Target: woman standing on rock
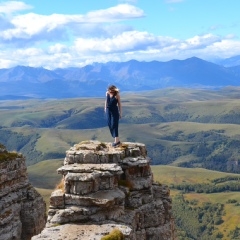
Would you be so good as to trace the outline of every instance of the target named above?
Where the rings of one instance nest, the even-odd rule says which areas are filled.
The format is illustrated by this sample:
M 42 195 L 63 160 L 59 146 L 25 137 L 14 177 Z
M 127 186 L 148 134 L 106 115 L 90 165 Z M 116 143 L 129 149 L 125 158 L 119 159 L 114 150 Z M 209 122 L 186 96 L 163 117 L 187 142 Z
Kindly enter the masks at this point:
M 120 143 L 118 131 L 119 119 L 123 118 L 122 117 L 122 107 L 120 97 L 119 90 L 116 86 L 112 85 L 108 87 L 106 94 L 105 107 L 105 111 L 109 128 L 111 134 L 114 139 L 114 141 L 112 144 L 113 148 L 121 144 Z

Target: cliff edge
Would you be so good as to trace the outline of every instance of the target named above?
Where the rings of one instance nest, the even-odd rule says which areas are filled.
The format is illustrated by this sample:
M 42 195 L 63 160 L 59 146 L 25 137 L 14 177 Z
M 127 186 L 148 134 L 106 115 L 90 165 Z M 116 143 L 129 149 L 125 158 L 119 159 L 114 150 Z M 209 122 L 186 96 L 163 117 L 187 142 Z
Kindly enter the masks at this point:
M 123 143 L 117 148 L 113 148 L 110 143 L 104 143 L 97 141 L 85 141 L 71 147 L 66 153 L 66 157 L 63 166 L 57 170 L 59 174 L 63 175 L 62 183 L 51 195 L 47 223 L 45 228 L 42 233 L 32 238 L 33 240 L 48 239 L 63 239 L 68 240 L 72 239 L 91 240 L 91 239 L 100 240 L 103 236 L 108 234 L 114 229 L 120 230 L 126 240 L 175 240 L 175 231 L 174 222 L 171 210 L 172 205 L 169 188 L 153 181 L 153 175 L 150 166 L 150 158 L 147 157 L 147 151 L 144 144 L 127 142 Z
M 38 234 L 44 228 L 46 221 L 46 205 L 41 196 L 33 187 L 29 182 L 27 175 L 27 170 L 24 157 L 20 154 L 13 152 L 8 152 L 4 146 L 0 144 L 0 240 L 29 240 L 34 235 Z

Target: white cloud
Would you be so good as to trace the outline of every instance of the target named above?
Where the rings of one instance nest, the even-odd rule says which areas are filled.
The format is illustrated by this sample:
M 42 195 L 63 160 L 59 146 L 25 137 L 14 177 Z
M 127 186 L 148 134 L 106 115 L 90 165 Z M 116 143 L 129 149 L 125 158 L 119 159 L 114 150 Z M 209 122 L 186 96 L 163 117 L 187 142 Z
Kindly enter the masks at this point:
M 211 34 L 205 34 L 207 35 L 196 36 L 192 38 L 186 40 L 182 45 L 182 49 L 186 49 L 185 48 L 189 50 L 190 49 L 198 49 L 205 48 L 205 47 L 210 45 L 216 42 L 221 41 L 221 38 L 218 36 Z
M 0 59 L 0 62 L 1 68 L 10 68 L 8 67 L 12 66 L 13 62 L 12 60 L 4 59 Z
M 93 11 L 83 15 L 65 15 L 61 14 L 43 15 L 32 13 L 14 16 L 9 20 L 6 18 L 2 19 L 0 26 L 0 43 L 9 44 L 13 47 L 26 47 L 35 45 L 44 42 L 64 42 L 69 41 L 75 37 L 73 36 L 92 37 L 95 35 L 108 36 L 114 34 L 118 34 L 124 31 L 133 30 L 129 26 L 117 24 L 119 22 L 135 18 L 139 18 L 144 16 L 144 12 L 140 9 L 134 6 L 127 4 L 119 4 L 117 6 L 102 10 Z
M 158 39 L 158 38 L 153 35 L 146 32 L 130 31 L 126 32 L 125 32 L 120 35 L 114 36 L 111 38 L 101 39 L 97 38 L 93 39 L 88 39 L 78 38 L 75 42 L 75 47 L 76 51 L 87 52 L 91 51 L 92 52 L 107 53 L 131 51 L 139 49 L 146 49 L 150 47 L 151 45 L 155 45 L 155 46 L 159 44 Z
M 222 41 L 216 42 L 208 46 L 203 50 L 201 54 L 207 56 L 209 56 L 221 58 L 228 58 L 232 56 L 239 55 L 240 55 L 240 41 L 238 41 L 230 39 L 223 39 Z
M 9 21 L 9 20 L 0 15 L 0 29 L 1 31 L 14 27 Z
M 112 7 L 107 9 L 90 12 L 86 15 L 86 20 L 92 22 L 108 22 L 124 20 L 136 18 L 144 17 L 144 11 L 134 6 L 127 4 L 121 4 L 114 7 Z
M 65 45 L 61 44 L 56 44 L 52 46 L 50 46 L 48 50 L 50 54 L 54 53 L 52 54 L 59 53 L 63 53 L 68 51 L 68 49 Z
M 210 27 L 209 30 L 211 31 L 215 31 L 215 30 L 223 28 L 223 26 L 221 25 L 214 25 Z
M 225 36 L 225 39 L 234 39 L 238 37 L 234 34 L 229 34 Z
M 17 58 L 17 56 L 23 56 L 23 58 L 30 57 L 35 57 L 41 55 L 43 52 L 43 50 L 38 48 L 28 48 L 26 49 L 19 49 L 15 51 L 14 50 L 14 54 Z
M 112 24 L 100 24 L 102 25 L 96 24 L 84 24 L 78 25 L 76 24 L 71 26 L 71 30 L 73 31 L 73 35 L 77 37 L 88 38 L 107 38 L 111 37 L 110 38 L 115 35 L 118 35 L 124 32 L 131 31 L 133 31 L 133 27 L 126 25 L 115 23 L 114 24 L 110 23 Z
M 210 34 L 194 37 L 186 40 L 182 40 L 160 36 L 157 37 L 151 34 L 144 32 L 137 32 L 136 31 L 122 34 L 111 39 L 92 39 L 89 41 L 86 39 L 78 39 L 71 51 L 75 52 L 75 58 L 79 58 L 79 62 L 82 56 L 87 56 L 88 61 L 94 62 L 101 61 L 99 62 L 116 61 L 127 61 L 133 59 L 141 61 L 149 61 L 153 60 L 166 61 L 173 59 L 185 59 L 193 56 L 197 56 L 207 60 L 212 58 L 224 56 L 225 57 L 229 57 L 240 54 L 240 42 L 235 40 L 223 38 Z
M 74 51 L 83 54 L 88 53 L 101 54 L 105 53 L 110 54 L 116 53 L 143 52 L 147 54 L 148 50 L 150 55 L 153 52 L 158 53 L 170 51 L 188 51 L 196 49 L 203 49 L 210 45 L 221 41 L 221 37 L 210 34 L 200 36 L 196 36 L 192 38 L 185 40 L 181 40 L 168 37 L 158 36 L 144 32 L 133 31 L 129 31 L 123 33 L 119 35 L 114 36 L 111 38 L 90 38 L 92 39 L 80 38 L 76 39 L 75 43 L 73 47 Z
M 6 2 L 0 2 L 0 13 L 7 14 L 11 14 L 11 13 L 19 11 L 32 9 L 33 7 L 24 3 L 25 2 L 15 1 L 10 1 Z
M 185 40 L 176 39 L 162 36 L 155 36 L 146 32 L 130 31 L 111 37 L 113 38 L 78 38 L 71 47 L 61 43 L 53 44 L 46 48 L 39 48 L 35 47 L 19 49 L 13 51 L 8 49 L 4 51 L 0 52 L 0 62 L 2 67 L 10 67 L 16 65 L 27 65 L 35 67 L 43 66 L 43 67 L 51 69 L 61 67 L 61 68 L 73 66 L 79 67 L 96 62 L 121 61 L 127 61 L 133 59 L 141 61 L 149 61 L 153 60 L 166 61 L 173 59 L 185 59 L 189 57 L 196 56 L 207 60 L 213 58 L 225 57 L 225 58 L 240 54 L 240 42 L 234 39 L 223 38 L 210 34 L 200 36 L 196 36 Z
M 110 8 L 90 12 L 84 15 L 65 15 L 61 14 L 41 15 L 33 13 L 29 13 L 21 15 L 5 16 L 5 14 L 28 9 L 31 7 L 23 3 L 13 6 L 14 1 L 9 3 L 8 7 L 4 9 L 4 4 L 0 4 L 0 13 L 5 9 L 5 13 L 0 16 L 0 61 L 1 67 L 11 67 L 17 65 L 26 65 L 36 67 L 42 66 L 51 69 L 60 67 L 81 66 L 95 62 L 122 61 L 127 61 L 133 59 L 141 61 L 148 61 L 152 60 L 167 61 L 173 59 L 183 59 L 194 56 L 197 56 L 207 60 L 212 57 L 229 57 L 240 54 L 240 43 L 236 37 L 230 34 L 226 36 L 222 37 L 212 34 L 198 35 L 185 40 L 163 36 L 157 36 L 146 31 L 137 31 L 133 27 L 121 24 L 121 21 L 144 17 L 144 12 L 140 9 L 129 4 L 121 4 Z M 181 2 L 181 0 L 168 0 L 167 3 L 172 3 Z

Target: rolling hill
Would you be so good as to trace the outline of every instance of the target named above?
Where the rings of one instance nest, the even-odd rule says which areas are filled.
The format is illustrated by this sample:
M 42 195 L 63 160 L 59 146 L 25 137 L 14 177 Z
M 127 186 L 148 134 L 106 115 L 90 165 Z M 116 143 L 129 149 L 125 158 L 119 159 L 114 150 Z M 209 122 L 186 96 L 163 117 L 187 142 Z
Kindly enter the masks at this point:
M 177 89 L 165 89 L 138 93 L 128 93 L 122 94 L 123 114 L 120 124 L 121 141 L 143 142 L 148 146 L 149 155 L 152 159 L 152 164 L 168 164 L 185 167 L 201 167 L 221 171 L 239 173 L 240 169 L 238 164 L 239 158 L 240 130 L 239 126 L 240 112 L 239 104 L 240 92 L 239 88 L 228 87 L 218 90 L 188 89 L 183 88 Z M 78 98 L 74 99 L 52 100 L 0 101 L 1 116 L 0 123 L 0 142 L 6 145 L 8 149 L 22 152 L 27 158 L 27 166 L 46 160 L 63 158 L 66 150 L 75 143 L 88 139 L 97 139 L 101 141 L 111 141 L 103 110 L 104 98 Z

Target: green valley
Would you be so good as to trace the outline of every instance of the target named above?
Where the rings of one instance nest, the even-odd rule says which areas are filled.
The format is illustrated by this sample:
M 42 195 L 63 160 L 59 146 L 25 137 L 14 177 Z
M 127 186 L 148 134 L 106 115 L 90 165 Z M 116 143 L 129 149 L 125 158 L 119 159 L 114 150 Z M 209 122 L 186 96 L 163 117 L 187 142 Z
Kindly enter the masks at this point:
M 199 167 L 228 172 L 239 172 L 238 162 L 240 138 L 240 130 L 239 126 L 240 120 L 240 88 L 227 88 L 216 90 L 192 89 L 166 89 L 137 93 L 122 93 L 123 115 L 120 126 L 121 141 L 144 142 L 147 146 L 153 164 L 169 164 L 184 167 Z M 10 150 L 15 150 L 23 153 L 27 159 L 27 166 L 46 160 L 61 159 L 65 156 L 65 150 L 74 144 L 87 139 L 97 139 L 101 141 L 111 141 L 110 135 L 107 128 L 103 110 L 104 98 L 74 98 L 76 99 L 48 100 L 32 100 L 0 101 L 0 141 Z
M 170 187 L 173 200 L 173 209 L 178 229 L 179 240 L 200 239 L 204 240 L 221 239 L 226 240 L 230 239 L 235 240 L 239 239 L 240 233 L 240 182 L 239 154 L 240 138 L 240 88 L 228 87 L 216 90 L 173 88 L 138 93 L 126 92 L 121 94 L 123 109 L 123 118 L 120 123 L 120 137 L 122 142 L 141 142 L 147 145 L 148 155 L 152 160 L 152 168 L 155 180 Z M 9 151 L 16 151 L 22 153 L 26 158 L 28 169 L 29 178 L 48 203 L 49 195 L 61 179 L 55 170 L 62 165 L 66 152 L 71 146 L 85 140 L 94 139 L 104 142 L 112 142 L 103 112 L 104 98 L 75 98 L 73 99 L 61 99 L 0 101 L 0 143 L 6 146 Z
M 208 170 L 200 168 L 190 169 L 171 166 L 153 166 L 152 170 L 156 181 L 169 185 L 171 190 L 171 194 L 173 198 L 173 208 L 175 219 L 178 229 L 179 239 L 204 239 L 209 240 L 222 239 L 226 240 L 230 239 L 235 240 L 239 239 L 240 233 L 240 191 L 232 191 L 229 189 L 225 189 L 221 191 L 212 193 L 210 192 L 200 192 L 181 190 L 176 189 L 173 185 L 184 186 L 189 186 L 204 185 L 202 186 L 212 185 L 216 187 L 216 188 L 223 184 L 228 185 L 235 182 L 240 187 L 240 174 L 232 174 Z

